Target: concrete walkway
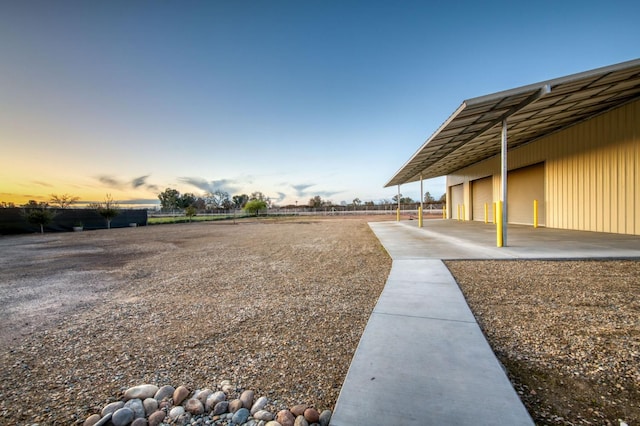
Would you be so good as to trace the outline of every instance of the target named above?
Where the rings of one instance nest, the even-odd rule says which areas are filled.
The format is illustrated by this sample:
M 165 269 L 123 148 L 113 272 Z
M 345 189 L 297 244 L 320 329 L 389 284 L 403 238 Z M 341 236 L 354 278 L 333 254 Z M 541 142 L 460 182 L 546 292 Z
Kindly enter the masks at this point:
M 590 258 L 640 258 L 640 237 L 621 235 L 509 226 L 507 247 L 495 248 L 495 227 L 475 222 L 425 221 L 425 228 L 417 228 L 417 221 L 401 222 L 373 222 L 370 226 L 393 260 L 390 275 L 368 322 L 354 356 L 335 407 L 331 425 L 340 426 L 391 424 L 404 425 L 533 425 L 533 421 L 522 404 L 478 326 L 458 286 L 441 259 Z
M 551 259 L 640 258 L 640 236 L 554 229 L 544 227 L 535 229 L 530 226 L 516 225 L 509 225 L 507 233 L 507 247 L 496 248 L 496 231 L 494 225 L 468 221 L 464 222 L 437 219 L 424 221 L 424 227 L 419 229 L 417 220 L 397 222 L 375 222 L 369 224 L 393 259 L 402 258 L 473 259 Z

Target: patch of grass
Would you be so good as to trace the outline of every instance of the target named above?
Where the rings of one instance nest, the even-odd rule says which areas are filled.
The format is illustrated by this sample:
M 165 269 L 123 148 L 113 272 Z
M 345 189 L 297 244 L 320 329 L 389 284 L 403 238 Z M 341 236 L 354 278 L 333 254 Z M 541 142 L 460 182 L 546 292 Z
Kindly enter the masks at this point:
M 194 222 L 214 221 L 225 220 L 230 220 L 235 217 L 232 215 L 202 215 L 189 218 L 185 216 L 154 217 L 148 217 L 148 225 L 167 224 L 185 223 Z M 236 216 L 236 220 L 245 217 L 244 215 L 242 216 Z

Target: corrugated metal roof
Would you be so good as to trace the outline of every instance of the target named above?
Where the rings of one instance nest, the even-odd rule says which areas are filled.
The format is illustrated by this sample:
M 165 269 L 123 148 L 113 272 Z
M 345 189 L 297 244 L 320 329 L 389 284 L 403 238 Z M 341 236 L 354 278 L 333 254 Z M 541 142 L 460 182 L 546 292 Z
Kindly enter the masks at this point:
M 507 117 L 508 135 L 508 149 L 515 148 L 631 101 L 640 98 L 640 59 L 614 65 L 521 87 L 464 101 L 459 107 L 415 153 L 384 187 L 419 181 L 421 176 L 426 179 L 445 175 L 500 153 L 502 122 Z

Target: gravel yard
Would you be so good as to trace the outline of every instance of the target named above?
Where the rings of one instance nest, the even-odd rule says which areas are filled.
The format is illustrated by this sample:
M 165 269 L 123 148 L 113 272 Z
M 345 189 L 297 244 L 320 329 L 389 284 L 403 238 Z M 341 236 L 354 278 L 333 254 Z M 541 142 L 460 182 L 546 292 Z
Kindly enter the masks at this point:
M 213 222 L 0 238 L 0 300 L 5 308 L 0 315 L 0 424 L 74 424 L 120 397 L 125 388 L 143 383 L 185 385 L 192 389 L 214 386 L 225 379 L 269 398 L 274 409 L 303 402 L 320 409 L 333 409 L 353 354 L 390 269 L 391 261 L 364 220 L 280 220 L 238 222 Z
M 511 380 L 537 425 L 619 425 L 619 418 L 632 426 L 640 424 L 640 261 L 464 261 L 446 262 L 457 281 L 495 353 L 508 371 Z
M 368 218 L 350 218 L 310 218 L 197 223 L 72 233 L 0 237 L 0 420 L 0 424 L 45 425 L 80 423 L 107 403 L 118 400 L 125 389 L 143 383 L 185 385 L 192 389 L 214 386 L 225 379 L 269 398 L 272 410 L 301 403 L 332 410 L 362 332 L 386 280 L 392 262 L 365 222 Z M 448 261 L 450 267 L 486 335 L 536 422 L 542 425 L 617 425 L 620 418 L 632 426 L 640 423 L 640 261 Z

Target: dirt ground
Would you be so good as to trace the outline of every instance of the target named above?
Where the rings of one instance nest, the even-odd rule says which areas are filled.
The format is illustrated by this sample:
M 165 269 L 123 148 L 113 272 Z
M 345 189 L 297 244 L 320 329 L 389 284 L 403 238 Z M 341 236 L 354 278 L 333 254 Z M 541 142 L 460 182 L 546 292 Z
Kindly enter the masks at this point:
M 640 425 L 640 261 L 636 260 L 605 261 L 446 261 L 494 351 L 506 369 L 513 384 L 537 425 L 620 425 L 619 418 L 630 425 Z
M 126 388 L 143 383 L 185 385 L 192 389 L 212 387 L 224 379 L 269 398 L 275 408 L 302 403 L 332 409 L 365 324 L 386 281 L 391 261 L 364 220 L 280 220 L 213 222 L 0 238 L 0 301 L 5 308 L 0 315 L 0 396 L 0 424 L 72 424 L 80 422 L 109 402 L 117 400 Z
M 299 403 L 332 409 L 362 332 L 386 280 L 392 262 L 365 222 L 396 217 L 310 218 L 198 223 L 69 233 L 0 237 L 0 414 L 0 424 L 78 424 L 107 403 L 117 400 L 125 388 L 142 383 L 185 385 L 193 389 L 211 386 L 225 379 L 270 398 L 273 409 Z M 640 261 L 591 262 L 448 262 L 491 344 L 537 424 L 615 424 L 620 417 L 632 426 L 640 422 L 639 394 L 640 336 Z

